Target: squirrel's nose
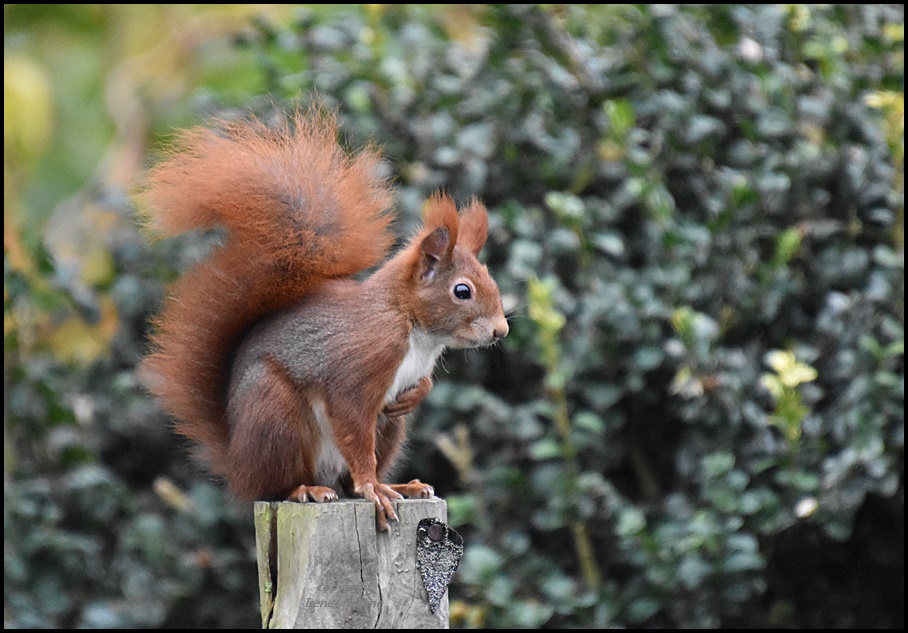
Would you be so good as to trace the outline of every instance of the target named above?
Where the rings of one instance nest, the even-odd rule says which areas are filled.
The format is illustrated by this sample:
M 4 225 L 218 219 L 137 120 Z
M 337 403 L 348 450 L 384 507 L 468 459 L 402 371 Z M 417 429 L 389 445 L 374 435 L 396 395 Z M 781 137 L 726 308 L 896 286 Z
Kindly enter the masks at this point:
M 495 327 L 493 331 L 493 340 L 496 342 L 507 336 L 509 331 L 509 327 L 506 320 L 502 319 Z

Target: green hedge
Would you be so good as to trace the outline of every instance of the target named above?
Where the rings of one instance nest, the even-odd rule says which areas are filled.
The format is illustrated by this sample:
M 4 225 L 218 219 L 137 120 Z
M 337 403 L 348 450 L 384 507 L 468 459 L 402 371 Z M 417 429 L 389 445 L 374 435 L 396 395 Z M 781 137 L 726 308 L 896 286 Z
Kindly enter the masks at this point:
M 903 253 L 903 8 L 899 5 L 650 6 L 500 5 L 438 14 L 409 5 L 371 5 L 328 17 L 304 10 L 289 29 L 259 24 L 236 40 L 259 56 L 269 97 L 250 103 L 261 111 L 314 93 L 337 109 L 350 144 L 379 143 L 396 178 L 401 232 L 406 233 L 429 193 L 442 186 L 461 201 L 477 194 L 492 211 L 485 256 L 511 313 L 511 334 L 498 349 L 468 354 L 449 352 L 427 403 L 415 414 L 404 478 L 418 475 L 448 500 L 451 521 L 466 538 L 467 552 L 450 593 L 454 626 L 747 626 L 903 626 L 904 262 Z M 7 372 L 9 424 L 20 461 L 5 492 L 5 620 L 12 625 L 254 626 L 257 621 L 250 509 L 233 504 L 193 469 L 159 413 L 137 387 L 134 368 L 164 284 L 198 247 L 189 241 L 152 246 L 129 240 L 114 251 L 119 274 L 110 292 L 123 319 L 112 359 L 76 376 L 61 366 L 15 365 Z M 22 279 L 7 274 L 8 302 L 31 291 Z M 200 111 L 223 107 L 216 97 L 203 97 Z

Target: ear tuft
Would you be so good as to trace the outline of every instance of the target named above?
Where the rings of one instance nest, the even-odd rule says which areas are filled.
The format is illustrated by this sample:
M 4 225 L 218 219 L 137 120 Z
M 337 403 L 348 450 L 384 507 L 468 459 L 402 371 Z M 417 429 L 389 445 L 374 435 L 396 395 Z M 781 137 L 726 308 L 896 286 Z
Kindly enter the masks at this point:
M 463 212 L 460 218 L 460 233 L 458 239 L 458 244 L 476 256 L 478 256 L 487 239 L 488 229 L 488 215 L 484 205 L 474 198 Z
M 444 227 L 448 233 L 449 239 L 447 256 L 450 254 L 458 240 L 458 231 L 460 220 L 454 201 L 450 196 L 439 192 L 431 196 L 424 205 L 423 222 L 423 228 L 424 232 L 430 232 L 440 227 Z

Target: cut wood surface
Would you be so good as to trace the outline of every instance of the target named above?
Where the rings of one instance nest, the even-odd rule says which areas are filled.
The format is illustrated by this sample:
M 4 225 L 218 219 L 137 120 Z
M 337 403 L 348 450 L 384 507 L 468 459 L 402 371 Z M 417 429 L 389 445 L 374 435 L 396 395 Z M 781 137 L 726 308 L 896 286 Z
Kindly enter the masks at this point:
M 391 522 L 391 534 L 377 531 L 374 505 L 368 501 L 347 499 L 328 503 L 258 502 L 254 505 L 263 628 L 448 628 L 448 599 L 446 594 L 434 615 L 430 610 L 426 591 L 416 565 L 416 534 L 419 521 L 427 517 L 447 521 L 446 503 L 439 498 L 402 500 L 393 503 L 400 522 Z

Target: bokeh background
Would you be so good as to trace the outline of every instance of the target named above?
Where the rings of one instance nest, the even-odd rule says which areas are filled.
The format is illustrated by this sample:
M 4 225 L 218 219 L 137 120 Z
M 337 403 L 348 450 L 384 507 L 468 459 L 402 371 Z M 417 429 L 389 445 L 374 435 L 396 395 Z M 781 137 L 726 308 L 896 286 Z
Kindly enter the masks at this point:
M 448 502 L 451 522 L 466 538 L 467 552 L 450 591 L 452 625 L 459 627 L 903 627 L 904 616 L 904 5 L 316 5 L 4 5 L 4 622 L 6 627 L 226 627 L 259 625 L 252 512 L 199 471 L 135 376 L 149 328 L 172 280 L 204 251 L 199 237 L 154 242 L 139 228 L 133 197 L 141 174 L 179 128 L 199 124 L 210 114 L 271 113 L 317 95 L 339 113 L 346 143 L 382 145 L 397 186 L 398 231 L 404 236 L 417 220 L 424 197 L 441 186 L 461 201 L 477 194 L 492 211 L 485 255 L 511 314 L 511 335 L 495 350 L 448 353 L 431 396 L 414 416 L 409 453 L 401 475 L 430 481 Z

